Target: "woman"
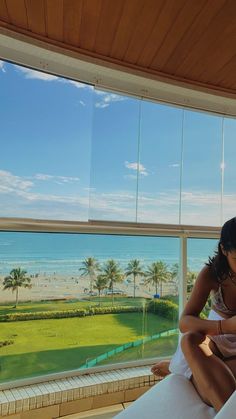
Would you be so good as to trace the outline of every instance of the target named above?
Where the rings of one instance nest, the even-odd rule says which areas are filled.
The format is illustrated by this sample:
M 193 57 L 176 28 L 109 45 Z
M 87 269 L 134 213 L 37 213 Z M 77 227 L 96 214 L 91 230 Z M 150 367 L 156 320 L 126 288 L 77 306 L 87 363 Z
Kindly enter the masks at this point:
M 213 258 L 209 258 L 209 261 L 199 274 L 188 302 L 180 318 L 179 327 L 183 335 L 180 343 L 170 363 L 166 361 L 159 362 L 152 367 L 152 372 L 157 375 L 166 375 L 170 372 L 181 374 L 190 379 L 203 401 L 219 411 L 226 401 L 236 389 L 236 217 L 225 223 L 222 227 L 218 250 Z M 207 300 L 210 294 L 212 307 L 207 320 L 200 319 L 199 316 Z

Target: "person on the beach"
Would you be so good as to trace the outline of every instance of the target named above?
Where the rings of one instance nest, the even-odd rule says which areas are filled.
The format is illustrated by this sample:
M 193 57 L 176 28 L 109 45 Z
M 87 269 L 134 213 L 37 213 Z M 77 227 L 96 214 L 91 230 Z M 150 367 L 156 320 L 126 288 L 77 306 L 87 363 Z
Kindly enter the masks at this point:
M 236 217 L 229 220 L 223 225 L 217 251 L 214 257 L 210 258 L 207 264 L 201 271 L 198 276 L 190 297 L 180 318 L 179 327 L 183 335 L 177 349 L 171 361 L 162 361 L 154 365 L 151 370 L 153 374 L 165 376 L 171 372 L 181 374 L 190 379 L 203 401 L 219 411 L 227 400 L 236 389 Z M 211 294 L 211 309 L 207 320 L 199 318 L 199 316 L 209 296 Z

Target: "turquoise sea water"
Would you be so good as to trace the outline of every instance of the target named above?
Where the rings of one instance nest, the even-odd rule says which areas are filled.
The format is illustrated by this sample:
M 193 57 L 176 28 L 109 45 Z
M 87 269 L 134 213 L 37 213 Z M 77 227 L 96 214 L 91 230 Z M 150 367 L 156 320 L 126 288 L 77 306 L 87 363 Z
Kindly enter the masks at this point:
M 144 267 L 150 263 L 157 260 L 162 260 L 170 266 L 178 261 L 179 255 L 179 238 L 128 236 L 82 234 L 31 233 L 0 232 L 0 275 L 8 274 L 10 270 L 17 266 L 26 269 L 29 274 L 41 273 L 53 273 L 70 275 L 79 273 L 78 269 L 81 267 L 81 262 L 88 257 L 95 257 L 102 263 L 112 258 L 118 261 L 122 267 L 126 267 L 128 260 L 136 258 L 141 260 Z M 188 268 L 197 272 L 207 260 L 213 254 L 218 241 L 211 239 L 188 239 Z

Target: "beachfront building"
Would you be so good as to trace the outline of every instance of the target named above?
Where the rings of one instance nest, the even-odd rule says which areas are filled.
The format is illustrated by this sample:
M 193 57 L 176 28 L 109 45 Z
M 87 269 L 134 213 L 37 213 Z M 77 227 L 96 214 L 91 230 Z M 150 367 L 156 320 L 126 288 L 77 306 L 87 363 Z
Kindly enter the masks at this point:
M 1 117 L 0 194 L 0 314 L 1 326 L 0 361 L 1 415 L 15 415 L 14 419 L 31 417 L 60 417 L 114 404 L 112 416 L 123 408 L 123 403 L 133 401 L 157 381 L 150 373 L 150 367 L 156 359 L 172 356 L 178 341 L 178 314 L 183 308 L 200 268 L 214 252 L 222 223 L 235 215 L 236 199 L 235 191 L 236 111 L 234 69 L 235 3 L 228 1 L 167 1 L 46 0 L 22 1 L 2 0 L 0 4 L 0 91 Z

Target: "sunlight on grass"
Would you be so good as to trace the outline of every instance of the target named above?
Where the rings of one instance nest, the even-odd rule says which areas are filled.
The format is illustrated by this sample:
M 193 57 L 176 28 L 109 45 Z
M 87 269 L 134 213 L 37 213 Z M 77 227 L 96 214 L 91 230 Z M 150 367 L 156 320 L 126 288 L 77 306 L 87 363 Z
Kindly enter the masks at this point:
M 56 319 L 27 321 L 7 323 L 1 323 L 1 340 L 13 340 L 13 344 L 0 348 L 1 381 L 11 380 L 22 377 L 39 375 L 51 372 L 62 371 L 70 369 L 74 369 L 85 363 L 87 359 L 95 358 L 99 355 L 130 341 L 134 341 L 143 337 L 143 317 L 142 313 L 126 313 L 124 314 L 115 314 L 99 315 L 83 318 Z M 146 335 L 151 335 L 160 331 L 169 329 L 173 327 L 173 322 L 149 313 L 146 330 Z

